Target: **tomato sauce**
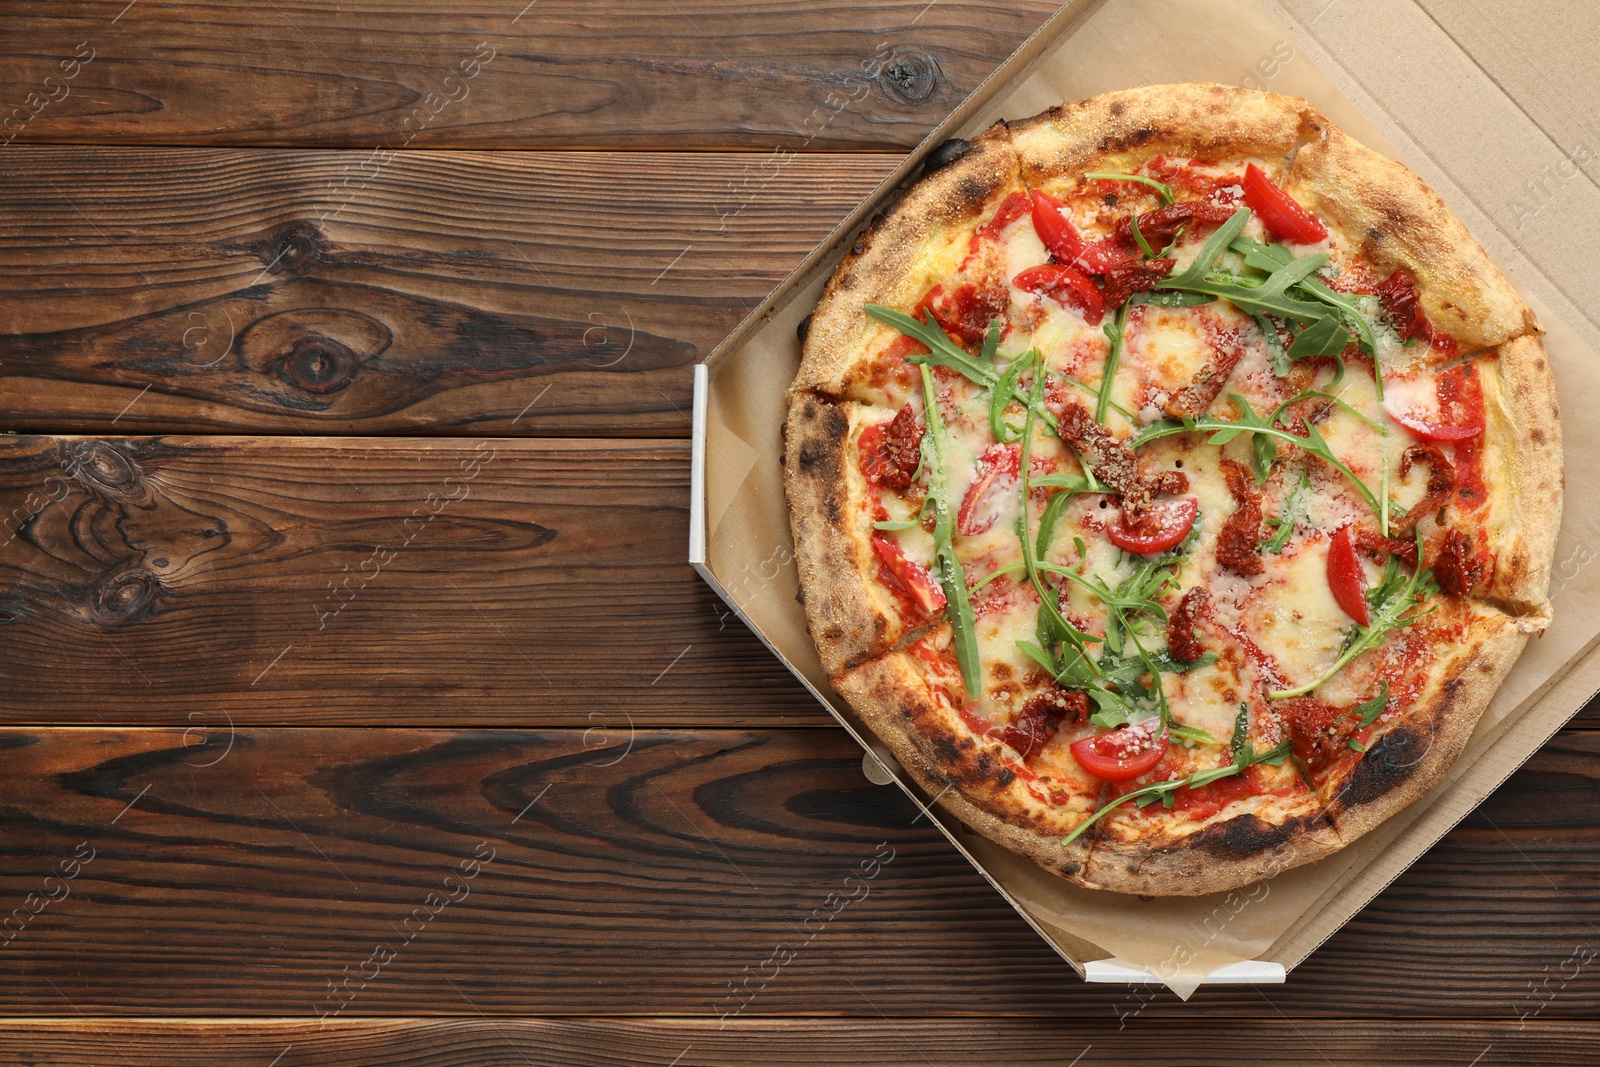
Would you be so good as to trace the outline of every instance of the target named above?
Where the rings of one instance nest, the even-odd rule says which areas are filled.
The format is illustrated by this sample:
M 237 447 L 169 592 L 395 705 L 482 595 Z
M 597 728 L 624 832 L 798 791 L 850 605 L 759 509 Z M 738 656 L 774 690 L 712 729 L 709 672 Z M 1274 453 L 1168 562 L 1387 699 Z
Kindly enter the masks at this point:
M 1482 385 L 1475 366 L 1469 362 L 1439 375 L 1437 387 L 1442 420 L 1455 425 L 1484 425 L 1485 413 Z M 1452 460 L 1456 470 L 1456 497 L 1462 510 L 1472 510 L 1482 506 L 1487 496 L 1482 477 L 1482 460 L 1483 434 L 1454 443 Z

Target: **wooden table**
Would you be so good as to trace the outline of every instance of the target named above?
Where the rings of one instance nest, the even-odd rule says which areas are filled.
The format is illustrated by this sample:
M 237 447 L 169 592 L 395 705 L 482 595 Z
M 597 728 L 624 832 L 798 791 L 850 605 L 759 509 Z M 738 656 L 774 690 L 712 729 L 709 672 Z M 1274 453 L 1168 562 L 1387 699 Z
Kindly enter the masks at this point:
M 934 123 L 1050 13 L 1051 3 L 893 0 L 866 5 L 515 0 L 473 7 L 308 0 L 242 5 L 166 0 L 8 4 L 0 18 L 8 144 L 0 154 L 0 402 L 9 436 L 0 448 L 0 891 L 0 1061 L 37 1064 L 545 1064 L 1326 1062 L 1331 1063 L 1592 1063 L 1599 1026 L 1600 741 L 1592 708 L 1280 987 L 1205 989 L 1194 998 L 1080 982 L 896 791 L 868 784 L 855 746 L 693 575 L 686 558 L 690 369 Z M 819 927 L 803 923 L 876 855 L 871 891 Z M 839 107 L 865 69 L 872 91 Z

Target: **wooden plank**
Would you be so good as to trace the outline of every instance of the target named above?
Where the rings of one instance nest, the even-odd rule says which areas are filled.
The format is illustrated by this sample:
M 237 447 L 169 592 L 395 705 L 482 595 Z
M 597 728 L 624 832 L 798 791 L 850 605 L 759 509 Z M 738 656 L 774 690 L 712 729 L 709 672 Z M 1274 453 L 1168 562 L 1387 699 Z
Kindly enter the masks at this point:
M 178 730 L 0 730 L 0 771 L 6 782 L 0 896 L 13 922 L 0 962 L 21 980 L 0 983 L 0 1014 L 259 1016 L 673 1014 L 705 1023 L 774 1015 L 1021 1015 L 1089 1018 L 1132 1026 L 1209 1010 L 1256 1018 L 1347 1016 L 1593 1018 L 1600 1003 L 1593 967 L 1600 902 L 1600 734 L 1568 733 L 1277 988 L 1203 990 L 1186 1006 L 1164 991 L 1082 984 L 895 790 L 867 785 L 854 747 L 839 731 L 648 731 L 585 736 L 581 731 L 241 730 L 201 746 Z
M 985 1067 L 1001 1062 L 1019 1067 L 1125 1067 L 1186 1067 L 1197 1062 L 1270 1067 L 1292 1062 L 1354 1067 L 1532 1063 L 1556 1065 L 1591 1065 L 1600 1027 L 1596 1022 L 1375 1021 L 1193 1020 L 1179 1029 L 1157 1025 L 1120 1030 L 1102 1020 L 970 1019 L 897 1020 L 882 1018 L 735 1021 L 723 1027 L 696 1020 L 473 1019 L 342 1020 L 324 1028 L 307 1021 L 108 1021 L 87 1029 L 80 1018 L 0 1022 L 0 1049 L 36 1067 L 87 1067 L 108 1064 L 208 1067 L 220 1061 L 291 1067 L 407 1067 L 423 1061 L 434 1067 L 480 1067 L 524 1063 L 548 1067 L 706 1067 L 758 1063 L 804 1067 L 888 1062 Z
M 688 435 L 692 364 L 703 358 L 898 161 L 892 156 L 828 156 L 782 160 L 750 154 L 405 152 L 386 159 L 364 152 L 12 147 L 0 157 L 0 427 L 51 432 L 152 432 Z
M 189 1 L 132 5 L 122 0 L 64 2 L 8 9 L 0 21 L 0 61 L 12 70 L 9 122 L 0 138 L 26 142 L 434 147 L 696 146 L 905 148 L 915 144 L 1057 7 L 1047 0 L 996 5 L 908 0 L 827 8 L 745 0 L 688 0 L 663 7 L 606 0 L 510 0 L 480 9 L 361 0 L 298 0 L 266 10 Z
M 600 721 L 662 725 L 832 721 L 687 565 L 688 443 L 525 440 L 0 437 L 0 722 L 429 724 L 588 726 Z
M 686 442 L 175 437 L 86 439 L 0 436 L 0 625 L 8 653 L 0 658 L 0 722 L 184 725 L 205 717 L 245 724 L 432 725 L 447 708 L 451 725 L 587 726 L 591 715 L 631 716 L 637 725 L 828 725 L 831 719 L 687 566 L 688 447 Z M 1591 702 L 1578 724 L 1600 721 L 1600 702 Z

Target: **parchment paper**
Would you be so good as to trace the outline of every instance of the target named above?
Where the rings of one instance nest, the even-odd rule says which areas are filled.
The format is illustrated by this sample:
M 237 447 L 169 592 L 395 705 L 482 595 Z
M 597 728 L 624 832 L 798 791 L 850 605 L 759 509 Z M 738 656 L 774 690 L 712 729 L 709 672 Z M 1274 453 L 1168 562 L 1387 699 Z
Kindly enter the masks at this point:
M 1600 406 L 1584 399 L 1600 395 L 1600 363 L 1569 329 L 1534 305 L 1548 331 L 1546 345 L 1561 394 L 1568 488 L 1554 584 L 1555 623 L 1544 636 L 1531 642 L 1443 785 L 1378 830 L 1332 857 L 1235 891 L 1198 898 L 1144 899 L 1080 888 L 961 828 L 959 823 L 935 810 L 947 833 L 1069 962 L 1114 956 L 1145 968 L 1186 999 L 1206 974 L 1223 965 L 1257 958 L 1294 966 L 1404 869 L 1540 746 L 1600 685 L 1600 653 L 1584 658 L 1600 635 L 1600 569 L 1583 566 L 1600 555 Z M 789 280 L 758 326 L 712 355 L 706 432 L 707 575 L 752 627 L 893 771 L 893 761 L 830 689 L 804 625 L 780 476 L 784 392 L 801 359 L 794 327 L 814 305 L 848 239 L 806 275 Z M 1000 117 L 1023 118 L 1062 101 L 1141 84 L 1197 80 L 1242 84 L 1307 98 L 1344 129 L 1383 152 L 1390 149 L 1258 0 L 1108 0 L 1085 11 L 1072 28 L 955 132 L 971 135 Z M 1548 699 L 1542 699 L 1580 659 L 1584 667 Z

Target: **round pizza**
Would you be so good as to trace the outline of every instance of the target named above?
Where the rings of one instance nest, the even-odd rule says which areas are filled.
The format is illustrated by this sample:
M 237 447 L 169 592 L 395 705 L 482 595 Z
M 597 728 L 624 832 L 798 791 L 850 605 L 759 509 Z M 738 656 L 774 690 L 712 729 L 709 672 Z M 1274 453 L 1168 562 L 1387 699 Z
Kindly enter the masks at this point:
M 970 827 L 1084 886 L 1153 896 L 1226 890 L 1327 855 L 1356 839 L 1440 782 L 1524 644 L 1549 623 L 1548 579 L 1561 505 L 1562 457 L 1555 391 L 1534 316 L 1444 203 L 1414 173 L 1352 140 L 1303 101 L 1214 84 L 1143 87 L 1066 105 L 936 149 L 919 179 L 856 240 L 807 323 L 785 431 L 785 477 L 807 622 L 834 687 L 932 797 Z

